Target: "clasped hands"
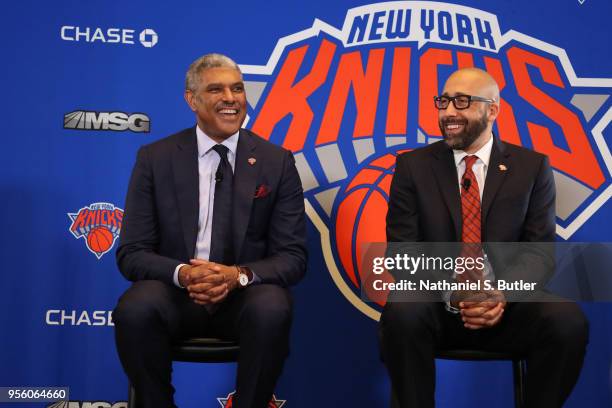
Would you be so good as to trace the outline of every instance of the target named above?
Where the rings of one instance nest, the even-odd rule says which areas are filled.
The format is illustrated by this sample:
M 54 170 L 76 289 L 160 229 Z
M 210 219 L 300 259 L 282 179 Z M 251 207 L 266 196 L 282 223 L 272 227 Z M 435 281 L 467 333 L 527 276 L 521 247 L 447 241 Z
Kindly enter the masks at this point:
M 480 291 L 456 291 L 451 294 L 451 304 L 455 307 L 459 308 L 461 317 L 465 327 L 474 330 L 492 327 L 499 323 L 502 317 L 507 303 L 502 292 L 498 290 L 484 290 Z
M 230 266 L 199 259 L 191 259 L 189 265 L 185 265 L 180 268 L 178 275 L 179 283 L 188 290 L 189 295 L 194 302 L 201 305 L 214 304 L 218 303 L 224 300 L 230 292 L 238 286 L 238 269 L 234 266 Z

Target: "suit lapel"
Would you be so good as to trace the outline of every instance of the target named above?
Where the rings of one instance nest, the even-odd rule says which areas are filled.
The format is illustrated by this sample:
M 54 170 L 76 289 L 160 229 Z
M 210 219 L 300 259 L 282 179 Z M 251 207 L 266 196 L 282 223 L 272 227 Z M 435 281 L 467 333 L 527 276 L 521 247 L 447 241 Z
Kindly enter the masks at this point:
M 197 136 L 196 137 L 195 127 L 187 131 L 180 139 L 174 152 L 172 159 L 172 164 L 176 194 L 185 243 L 189 257 L 193 258 L 195 254 L 199 212 L 199 172 L 198 161 Z
M 255 144 L 251 135 L 247 132 L 241 129 L 238 142 L 236 156 L 234 176 L 233 203 L 233 236 L 236 261 L 239 261 L 241 253 L 242 246 L 248 225 L 255 193 L 257 176 L 261 165 L 261 161 L 257 154 Z
M 486 220 L 489 210 L 500 187 L 503 183 L 508 172 L 507 159 L 509 155 L 505 150 L 503 144 L 493 135 L 494 141 L 491 153 L 491 157 L 489 162 L 483 195 L 481 213 L 483 233 L 485 232 L 484 226 L 486 225 Z M 483 235 L 483 239 L 487 237 Z
M 432 160 L 432 169 L 436 179 L 439 188 L 448 208 L 455 227 L 456 236 L 461 238 L 461 205 L 458 185 L 457 180 L 458 180 L 457 171 L 452 151 L 444 142 L 439 142 L 436 150 L 432 153 L 436 160 Z

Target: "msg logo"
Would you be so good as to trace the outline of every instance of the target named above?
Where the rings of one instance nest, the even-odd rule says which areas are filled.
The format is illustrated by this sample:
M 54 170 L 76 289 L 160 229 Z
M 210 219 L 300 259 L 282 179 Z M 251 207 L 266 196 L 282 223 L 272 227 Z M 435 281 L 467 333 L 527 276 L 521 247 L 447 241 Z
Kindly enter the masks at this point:
M 127 401 L 121 401 L 113 403 L 105 401 L 95 401 L 97 402 L 89 401 L 61 401 L 48 405 L 47 408 L 127 408 Z
M 104 112 L 79 110 L 64 114 L 64 129 L 87 130 L 118 131 L 125 131 L 127 130 L 138 133 L 142 132 L 146 133 L 150 132 L 150 119 L 145 113 L 136 113 L 130 114 L 123 112 Z

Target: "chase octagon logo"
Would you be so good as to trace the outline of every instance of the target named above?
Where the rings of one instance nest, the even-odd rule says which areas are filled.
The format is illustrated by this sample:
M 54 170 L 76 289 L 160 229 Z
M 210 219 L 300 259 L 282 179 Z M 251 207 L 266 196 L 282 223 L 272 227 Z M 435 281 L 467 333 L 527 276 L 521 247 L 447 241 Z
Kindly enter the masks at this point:
M 310 28 L 279 39 L 266 65 L 240 65 L 245 77 L 249 107 L 248 127 L 261 136 L 293 151 L 304 188 L 307 214 L 320 233 L 323 254 L 333 280 L 345 297 L 360 311 L 377 321 L 381 304 L 367 304 L 359 298 L 365 272 L 358 269 L 362 242 L 385 242 L 385 220 L 390 184 L 398 152 L 414 149 L 441 139 L 433 99 L 449 75 L 458 68 L 476 66 L 489 72 L 499 84 L 501 93 L 500 111 L 494 131 L 503 141 L 528 147 L 549 156 L 557 188 L 557 235 L 567 241 L 612 195 L 612 158 L 604 133 L 612 118 L 611 100 L 612 78 L 581 78 L 577 76 L 564 49 L 513 30 L 502 33 L 496 15 L 478 9 L 446 3 L 423 1 L 399 1 L 366 5 L 348 10 L 343 26 L 339 29 L 317 19 Z

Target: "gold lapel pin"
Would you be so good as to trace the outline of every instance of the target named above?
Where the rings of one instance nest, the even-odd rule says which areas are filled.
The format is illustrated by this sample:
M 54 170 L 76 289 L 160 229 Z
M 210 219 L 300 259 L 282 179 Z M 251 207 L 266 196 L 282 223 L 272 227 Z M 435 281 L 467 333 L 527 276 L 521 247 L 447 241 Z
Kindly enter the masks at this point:
M 256 159 L 252 157 L 248 159 L 248 163 L 251 165 L 254 165 L 256 163 Z
M 498 167 L 500 171 L 507 171 L 508 169 L 504 164 L 500 164 Z

